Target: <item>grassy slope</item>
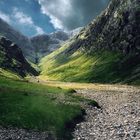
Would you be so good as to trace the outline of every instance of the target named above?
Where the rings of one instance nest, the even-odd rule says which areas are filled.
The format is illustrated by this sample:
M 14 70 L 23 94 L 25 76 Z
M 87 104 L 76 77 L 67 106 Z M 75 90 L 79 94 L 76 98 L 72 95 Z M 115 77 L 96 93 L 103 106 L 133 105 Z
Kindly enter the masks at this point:
M 65 124 L 70 121 L 76 116 L 81 113 L 81 109 L 79 105 L 79 99 L 76 98 L 70 94 L 71 90 L 58 88 L 50 87 L 41 85 L 18 81 L 14 81 L 1 76 L 0 77 L 0 125 L 6 126 L 9 125 L 25 128 L 33 129 L 42 130 L 54 131 L 57 136 L 58 137 L 62 137 L 67 134 L 65 128 Z M 71 102 L 71 105 L 66 103 Z
M 29 74 L 32 75 L 38 75 L 38 73 L 37 69 L 32 66 L 34 65 L 29 64 L 25 58 L 24 57 L 21 51 L 16 45 L 12 48 L 13 47 L 7 46 L 6 47 L 6 42 L 7 44 L 8 46 L 8 43 L 9 43 L 13 44 L 12 43 L 11 41 L 8 42 L 8 39 L 4 38 L 0 39 L 2 40 L 2 39 L 4 40 L 0 42 L 0 68 L 5 70 L 0 70 L 1 71 L 7 71 L 14 74 L 19 76 L 20 77 L 24 77 Z M 4 41 L 5 43 L 3 43 Z
M 75 53 L 71 55 L 66 55 L 65 53 L 61 53 L 65 50 L 64 48 L 68 46 L 63 46 L 63 47 L 46 57 L 41 60 L 40 66 L 42 71 L 41 75 L 47 76 L 48 80 L 58 80 L 65 81 L 86 82 L 90 82 L 109 83 L 122 82 L 129 83 L 133 82 L 134 84 L 139 83 L 140 73 L 140 68 L 139 64 L 140 58 L 138 57 L 133 57 L 128 55 L 127 57 L 119 53 L 106 51 L 95 52 L 89 55 L 81 53 L 80 51 L 76 51 Z
M 20 76 L 15 73 L 11 72 L 12 71 L 5 70 L 1 68 L 0 69 L 0 76 L 2 76 L 12 79 L 16 80 L 20 80 L 22 78 Z

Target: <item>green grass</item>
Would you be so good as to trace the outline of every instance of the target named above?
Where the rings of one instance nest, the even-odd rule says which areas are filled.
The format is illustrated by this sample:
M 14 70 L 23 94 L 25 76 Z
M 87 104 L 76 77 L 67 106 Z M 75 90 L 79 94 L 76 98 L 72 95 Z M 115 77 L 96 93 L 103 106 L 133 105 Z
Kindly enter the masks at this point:
M 3 76 L 8 78 L 17 80 L 21 79 L 21 77 L 15 73 L 11 71 L 5 70 L 1 68 L 0 69 L 0 76 Z
M 9 125 L 22 128 L 33 129 L 43 131 L 53 131 L 56 136 L 61 138 L 64 137 L 69 137 L 70 134 L 65 127 L 66 123 L 67 123 L 73 120 L 77 115 L 81 115 L 82 113 L 80 105 L 79 107 L 80 100 L 79 100 L 69 93 L 74 91 L 72 90 L 64 89 L 51 87 L 42 85 L 18 81 L 14 81 L 10 79 L 0 76 L 0 125 L 6 126 Z
M 37 64 L 34 63 L 28 60 L 27 61 L 31 66 L 32 67 L 38 72 L 40 72 L 40 70 Z
M 113 72 L 111 72 L 114 67 L 113 66 L 116 61 L 118 61 L 120 54 L 112 53 L 108 52 L 98 53 L 99 52 L 92 54 L 94 55 L 89 55 L 83 54 L 79 52 L 76 52 L 76 53 L 68 57 L 66 61 L 66 59 L 59 59 L 63 56 L 61 56 L 57 59 L 51 59 L 49 60 L 46 56 L 46 61 L 42 60 L 41 64 L 42 68 L 42 75 L 47 75 L 50 80 L 60 80 L 67 81 L 86 82 L 90 82 L 97 81 L 98 79 L 103 82 L 108 80 L 108 78 L 112 78 L 113 80 L 112 73 Z M 44 62 L 47 67 L 44 68 Z
M 61 52 L 60 54 L 54 55 L 57 53 L 55 52 L 46 57 L 42 59 L 40 64 L 41 72 L 42 70 L 41 75 L 47 76 L 48 80 L 58 80 L 62 81 L 79 82 L 85 82 L 106 83 L 116 83 L 120 82 L 129 83 L 139 83 L 140 73 L 140 67 L 139 63 L 140 61 L 140 57 L 138 56 L 133 56 L 129 55 L 125 56 L 119 52 L 107 51 L 100 50 L 100 51 L 93 52 L 92 54 L 88 54 L 77 51 L 74 54 L 70 55 Z

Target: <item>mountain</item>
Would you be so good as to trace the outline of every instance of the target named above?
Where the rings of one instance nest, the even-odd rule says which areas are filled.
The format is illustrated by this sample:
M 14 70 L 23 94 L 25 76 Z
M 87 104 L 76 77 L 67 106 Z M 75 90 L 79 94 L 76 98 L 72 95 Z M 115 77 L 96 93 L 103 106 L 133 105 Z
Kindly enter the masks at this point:
M 13 42 L 14 42 L 22 49 L 24 56 L 28 59 L 32 61 L 34 57 L 34 49 L 31 43 L 29 38 L 23 35 L 21 35 L 23 34 L 17 31 L 7 23 L 0 18 L 0 35 L 5 37 L 12 41 Z
M 78 28 L 77 28 L 73 30 L 67 32 L 67 33 L 70 39 L 71 38 L 75 36 L 79 34 L 78 33 L 84 28 L 82 27 L 80 27 Z
M 81 30 L 80 33 L 69 40 L 66 43 L 62 44 L 60 48 L 42 59 L 40 65 L 42 72 L 41 74 L 49 79 L 54 80 L 70 81 L 87 82 L 113 83 L 123 82 L 124 83 L 140 83 L 140 22 L 140 15 L 139 0 L 112 0 L 107 8 L 94 20 L 88 25 Z
M 62 31 L 58 31 L 50 34 L 45 34 L 36 36 L 31 38 L 31 41 L 33 46 L 35 50 L 36 58 L 35 56 L 36 62 L 37 64 L 38 62 L 42 57 L 47 55 L 54 51 L 54 50 L 58 49 L 60 44 L 64 41 L 68 40 L 69 38 L 68 34 Z
M 33 46 L 35 50 L 35 56 L 36 54 L 35 59 L 36 63 L 38 63 L 40 59 L 56 50 L 60 47 L 60 44 L 62 44 L 66 41 L 79 33 L 82 28 L 80 28 L 82 27 L 78 28 L 74 30 L 68 32 L 58 31 L 48 34 L 44 34 L 35 36 L 31 38 L 31 41 Z
M 20 48 L 18 46 L 8 39 L 4 37 L 1 37 L 0 40 L 0 69 L 1 67 L 0 71 L 1 73 L 2 69 L 8 71 L 10 71 L 23 77 L 27 75 L 28 74 L 33 75 L 37 75 L 38 73 L 35 69 L 31 67 L 29 63 L 28 63 L 24 57 L 22 52 Z
M 62 41 L 65 41 L 69 39 L 69 37 L 68 33 L 61 31 L 55 31 L 57 32 L 50 33 L 49 37 L 50 35 L 50 38 Z
M 67 32 L 59 31 L 58 31 L 48 34 L 37 35 L 33 37 L 29 38 L 25 36 L 21 33 L 17 31 L 11 26 L 0 18 L 0 36 L 3 36 L 7 38 L 13 42 L 15 42 L 22 50 L 23 54 L 28 60 L 32 62 L 36 62 L 36 63 L 43 57 L 49 54 L 55 50 L 59 48 L 59 45 L 70 38 L 79 33 L 81 28 L 76 29 L 72 31 Z

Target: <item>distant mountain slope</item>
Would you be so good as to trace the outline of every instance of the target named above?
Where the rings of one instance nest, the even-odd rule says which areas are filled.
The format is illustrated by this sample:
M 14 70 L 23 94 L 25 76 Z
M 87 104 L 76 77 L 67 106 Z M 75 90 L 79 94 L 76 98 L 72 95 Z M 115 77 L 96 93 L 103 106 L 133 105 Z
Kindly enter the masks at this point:
M 64 41 L 68 40 L 69 38 L 68 34 L 64 32 L 60 31 L 55 32 L 50 34 L 37 35 L 37 36 L 31 38 L 31 41 L 33 46 L 35 50 L 35 54 L 36 55 L 35 57 L 37 63 L 40 59 L 41 58 L 44 56 L 49 54 L 55 50 L 58 49 L 60 44 Z
M 33 37 L 29 38 L 25 36 L 21 33 L 17 31 L 11 26 L 0 18 L 0 36 L 3 36 L 9 39 L 13 42 L 14 42 L 21 48 L 24 55 L 29 61 L 33 62 L 37 62 L 43 57 L 46 55 L 50 54 L 53 51 L 59 48 L 59 45 L 63 42 L 67 40 L 78 33 L 80 33 L 79 32 L 81 28 L 79 28 L 75 30 L 69 32 L 57 31 L 49 34 L 37 35 Z
M 15 44 L 11 41 L 5 38 L 6 37 L 1 37 L 0 40 L 0 68 L 13 72 L 23 77 L 27 75 L 27 74 L 36 75 L 38 74 L 35 69 L 31 67 L 29 63 L 28 63 L 24 57 L 22 52 L 20 48 Z
M 42 71 L 42 75 L 48 76 L 48 79 L 68 81 L 94 82 L 109 82 L 114 83 L 119 82 L 132 83 L 130 82 L 136 83 L 140 82 L 140 21 L 140 15 L 139 0 L 112 0 L 107 9 L 101 13 L 101 15 L 97 17 L 94 21 L 81 30 L 79 34 L 71 39 L 61 46 L 60 50 L 57 50 L 48 56 L 42 59 L 40 64 Z
M 83 28 L 84 27 L 81 27 L 77 28 L 73 30 L 67 32 L 67 33 L 69 36 L 69 38 L 71 38 L 79 34 L 79 33 Z
M 15 43 L 22 49 L 24 56 L 30 60 L 33 60 L 34 54 L 34 48 L 33 48 L 29 38 L 23 35 L 19 32 L 17 31 L 12 27 L 0 18 L 0 35 L 3 36 L 4 36 L 10 40 Z

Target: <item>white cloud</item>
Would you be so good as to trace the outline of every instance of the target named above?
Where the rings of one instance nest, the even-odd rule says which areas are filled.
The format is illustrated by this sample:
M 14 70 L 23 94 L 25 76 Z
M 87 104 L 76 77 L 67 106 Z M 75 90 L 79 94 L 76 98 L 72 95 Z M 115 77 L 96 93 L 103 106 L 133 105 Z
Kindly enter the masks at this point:
M 20 11 L 19 10 L 18 8 L 14 8 L 13 11 L 13 16 L 16 21 L 24 26 L 30 27 L 31 28 L 35 30 L 36 32 L 36 34 L 43 34 L 44 32 L 42 28 L 36 25 L 35 24 L 30 16 L 27 15 Z
M 20 11 L 16 8 L 13 9 L 13 14 L 15 18 L 19 23 L 24 24 L 33 25 L 34 24 L 32 18 L 26 15 L 22 12 Z
M 50 21 L 56 29 L 57 28 L 67 30 L 71 30 L 75 28 L 83 26 L 87 24 L 97 16 L 106 6 L 109 0 L 38 0 L 39 5 L 40 3 L 42 13 L 45 14 L 50 17 Z
M 10 23 L 11 20 L 9 16 L 6 14 L 0 11 L 0 18 L 9 23 Z
M 35 27 L 37 34 L 41 34 L 45 33 L 41 27 L 37 26 L 35 26 Z
M 68 17 L 71 13 L 72 8 L 71 5 L 70 0 L 52 0 L 54 1 L 46 0 L 47 1 L 43 0 L 38 0 L 38 1 L 41 6 L 41 10 L 43 14 L 47 14 L 50 17 L 51 21 L 50 21 L 54 26 L 57 29 L 63 29 L 65 28 L 61 19 Z
M 63 29 L 64 27 L 61 21 L 62 20 L 60 20 L 56 17 L 50 14 L 49 16 L 51 20 L 50 21 L 54 26 L 56 29 Z

